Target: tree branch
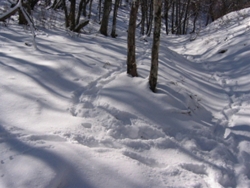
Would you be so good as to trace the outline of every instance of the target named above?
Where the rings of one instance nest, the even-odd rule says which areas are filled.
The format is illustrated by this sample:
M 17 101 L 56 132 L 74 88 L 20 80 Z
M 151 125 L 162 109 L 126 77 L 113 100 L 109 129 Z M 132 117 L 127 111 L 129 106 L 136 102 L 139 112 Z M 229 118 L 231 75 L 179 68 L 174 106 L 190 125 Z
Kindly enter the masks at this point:
M 17 4 L 7 12 L 2 15 L 0 15 L 0 21 L 4 21 L 9 18 L 17 12 L 21 5 L 21 0 L 19 0 Z

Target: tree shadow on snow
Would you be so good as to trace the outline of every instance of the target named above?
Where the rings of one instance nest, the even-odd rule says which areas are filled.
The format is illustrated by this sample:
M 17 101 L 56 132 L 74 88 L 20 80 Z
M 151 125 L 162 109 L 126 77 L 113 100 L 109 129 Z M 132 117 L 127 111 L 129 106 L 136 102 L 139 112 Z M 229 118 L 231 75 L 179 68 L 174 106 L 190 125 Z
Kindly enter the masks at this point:
M 26 156 L 30 156 L 35 159 L 39 160 L 52 169 L 56 175 L 49 183 L 47 187 L 49 188 L 52 187 L 83 187 L 94 188 L 90 183 L 90 182 L 83 177 L 78 174 L 76 170 L 71 163 L 67 161 L 60 156 L 54 153 L 43 148 L 35 147 L 30 145 L 23 142 L 10 132 L 5 129 L 1 124 L 0 126 L 0 135 L 1 141 L 8 145 L 11 149 L 11 150 L 16 152 L 20 155 Z M 15 184 L 13 183 L 13 179 L 6 179 L 5 183 L 6 187 L 15 187 Z M 32 181 L 32 177 L 27 177 L 28 181 Z M 24 173 L 26 172 L 20 169 L 19 173 Z M 11 172 L 14 169 L 10 169 Z M 1 166 L 5 164 L 0 164 Z M 67 155 L 69 154 L 64 154 Z M 45 173 L 47 172 L 42 172 Z

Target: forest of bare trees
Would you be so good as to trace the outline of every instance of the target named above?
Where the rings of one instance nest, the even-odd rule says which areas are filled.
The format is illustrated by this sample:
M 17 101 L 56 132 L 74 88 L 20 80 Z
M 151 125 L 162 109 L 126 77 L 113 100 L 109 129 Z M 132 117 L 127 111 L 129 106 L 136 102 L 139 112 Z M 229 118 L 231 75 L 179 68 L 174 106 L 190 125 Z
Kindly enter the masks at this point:
M 128 21 L 127 60 L 127 73 L 132 76 L 138 76 L 136 68 L 136 55 L 135 57 L 136 42 L 135 38 L 137 30 L 139 35 L 144 36 L 151 36 L 153 33 L 152 56 L 152 62 L 149 80 L 150 87 L 152 91 L 155 91 L 157 81 L 158 61 L 158 53 L 161 31 L 167 35 L 171 34 L 180 35 L 196 33 L 200 30 L 199 29 L 206 26 L 217 19 L 230 12 L 239 10 L 250 6 L 250 0 L 112 0 L 28 0 L 8 0 L 9 3 L 6 6 L 6 10 L 0 12 L 0 21 L 5 22 L 15 14 L 18 14 L 18 24 L 24 24 L 28 25 L 34 30 L 36 26 L 33 21 L 32 15 L 36 13 L 50 11 L 57 13 L 57 11 L 63 12 L 64 18 L 65 28 L 71 31 L 79 33 L 92 20 L 100 24 L 99 32 L 106 36 L 117 37 L 116 30 L 116 24 L 117 16 L 119 16 L 119 9 L 125 9 L 131 13 Z
M 47 10 L 51 9 L 56 10 L 60 9 L 64 11 L 65 27 L 76 32 L 80 32 L 83 27 L 88 24 L 87 20 L 94 19 L 100 21 L 100 33 L 107 35 L 111 35 L 111 33 L 107 33 L 112 30 L 112 37 L 116 36 L 115 30 L 116 24 L 116 18 L 119 13 L 117 9 L 122 8 L 132 9 L 133 0 L 59 0 L 21 0 L 23 7 L 27 13 L 31 15 L 35 11 L 39 11 L 36 8 Z M 194 32 L 201 26 L 205 26 L 210 23 L 228 13 L 232 11 L 239 10 L 250 6 L 250 0 L 162 0 L 162 11 L 161 15 L 166 34 L 186 34 Z M 137 20 L 137 26 L 139 29 L 141 35 L 146 35 L 150 36 L 152 32 L 154 9 L 154 5 L 153 7 L 154 0 L 140 0 L 138 9 Z M 20 10 L 18 11 L 19 17 L 19 24 L 29 24 Z M 16 11 L 8 15 L 4 15 L 0 11 L 0 21 L 4 21 L 16 12 Z M 17 5 L 19 0 L 9 0 L 9 9 L 13 8 Z M 112 24 L 112 29 L 107 27 Z M 93 4 L 97 5 L 94 8 Z

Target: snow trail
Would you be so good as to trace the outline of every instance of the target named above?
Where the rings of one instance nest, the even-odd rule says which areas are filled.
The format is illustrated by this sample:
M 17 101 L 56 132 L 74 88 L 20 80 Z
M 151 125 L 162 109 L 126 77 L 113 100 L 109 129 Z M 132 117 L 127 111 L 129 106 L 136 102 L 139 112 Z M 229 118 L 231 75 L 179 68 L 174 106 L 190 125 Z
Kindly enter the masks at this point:
M 243 16 L 241 20 L 241 27 L 235 26 L 235 20 L 240 19 L 236 17 L 234 12 L 222 18 L 221 26 L 226 28 L 226 30 L 215 31 L 218 24 L 221 20 L 220 19 L 206 28 L 196 40 L 187 44 L 183 47 L 176 50 L 182 51 L 188 59 L 202 65 L 207 73 L 210 75 L 209 82 L 217 86 L 223 96 L 221 102 L 222 105 L 211 108 L 214 116 L 216 139 L 220 138 L 222 146 L 223 145 L 230 148 L 231 154 L 226 154 L 232 162 L 230 166 L 232 170 L 231 179 L 235 181 L 230 185 L 225 182 L 221 185 L 227 186 L 240 187 L 249 187 L 250 185 L 249 171 L 247 166 L 249 166 L 249 153 L 250 137 L 249 133 L 250 125 L 248 118 L 250 114 L 249 107 L 249 69 L 250 67 L 247 59 L 244 55 L 249 53 L 249 46 L 246 38 L 249 33 L 249 29 L 244 27 L 249 24 L 249 20 L 244 15 L 250 9 L 242 10 Z M 194 47 L 199 45 L 201 43 L 206 43 L 207 46 L 199 49 Z M 222 40 L 222 35 L 226 39 Z M 210 40 L 203 41 L 210 38 Z M 219 94 L 217 97 L 221 97 Z M 223 21 L 228 20 L 228 22 Z
M 114 39 L 96 34 L 88 34 L 77 37 L 69 37 L 60 31 L 41 31 L 36 39 L 40 50 L 35 52 L 25 44 L 27 31 L 15 26 L 0 28 L 0 67 L 0 101 L 0 187 L 31 187 L 81 187 L 160 188 L 181 187 L 224 188 L 228 187 L 243 188 L 250 188 L 250 163 L 249 88 L 248 37 L 249 20 L 241 20 L 243 27 L 234 23 L 225 31 L 221 30 L 225 23 L 215 23 L 204 30 L 192 43 L 187 36 L 163 36 L 160 48 L 158 93 L 154 94 L 148 89 L 148 79 L 150 64 L 151 38 L 137 38 L 137 59 L 139 78 L 131 78 L 126 73 L 126 37 L 125 26 L 119 25 L 124 30 L 118 30 L 118 37 Z M 127 23 L 127 12 L 122 8 L 123 14 L 118 23 Z M 92 24 L 92 29 L 100 27 Z

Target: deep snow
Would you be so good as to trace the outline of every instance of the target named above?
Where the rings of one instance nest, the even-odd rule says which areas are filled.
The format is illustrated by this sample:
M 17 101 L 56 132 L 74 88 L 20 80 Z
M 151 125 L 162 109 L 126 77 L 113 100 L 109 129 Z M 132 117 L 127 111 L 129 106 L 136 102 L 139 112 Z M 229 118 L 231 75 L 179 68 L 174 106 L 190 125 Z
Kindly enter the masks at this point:
M 159 80 L 156 93 L 152 93 L 148 87 L 151 50 L 151 38 L 137 37 L 137 60 L 139 77 L 131 78 L 126 73 L 126 30 L 121 23 L 126 22 L 126 11 L 122 12 L 119 22 L 118 37 L 115 39 L 98 34 L 98 25 L 93 22 L 86 28 L 86 33 L 79 36 L 57 29 L 52 30 L 40 29 L 36 31 L 37 51 L 30 45 L 32 38 L 28 28 L 10 24 L 6 27 L 1 23 L 0 28 L 0 149 L 0 187 L 21 187 L 25 188 L 44 187 L 129 188 L 175 188 L 179 187 L 210 188 L 231 187 L 246 188 L 250 187 L 250 124 L 249 89 L 250 67 L 249 63 L 250 47 L 249 37 L 250 33 L 250 8 L 238 12 L 232 13 L 213 23 L 199 33 L 195 41 L 190 41 L 191 36 L 166 36 L 162 33 L 159 64 Z

